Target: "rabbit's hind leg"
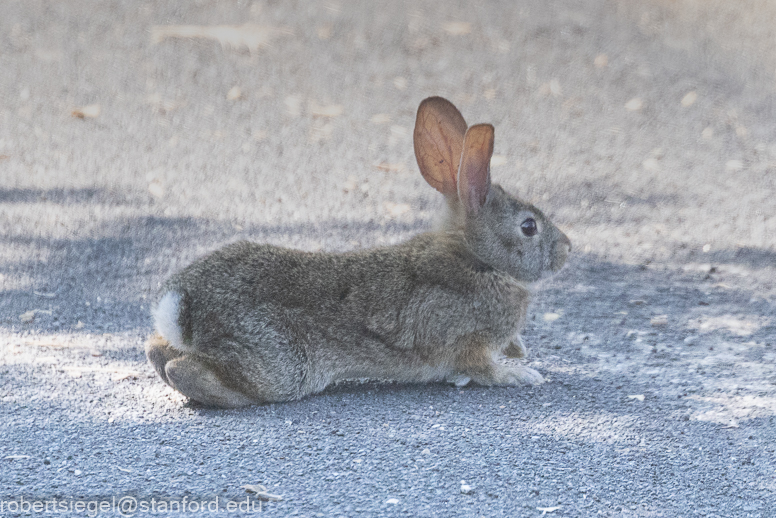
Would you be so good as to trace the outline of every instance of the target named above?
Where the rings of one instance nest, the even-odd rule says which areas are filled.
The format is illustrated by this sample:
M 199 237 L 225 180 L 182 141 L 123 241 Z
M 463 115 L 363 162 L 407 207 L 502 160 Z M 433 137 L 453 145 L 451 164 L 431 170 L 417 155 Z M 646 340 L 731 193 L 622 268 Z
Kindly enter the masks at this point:
M 156 332 L 146 343 L 145 348 L 146 355 L 150 363 L 154 366 L 155 370 L 165 383 L 171 385 L 165 370 L 167 363 L 176 358 L 180 357 L 183 353 L 171 347 L 169 342 Z
M 169 384 L 174 388 L 191 399 L 205 405 L 226 408 L 231 408 L 247 406 L 258 402 L 230 388 L 223 383 L 214 369 L 205 360 L 189 355 L 184 355 L 168 362 L 165 367 L 165 373 Z

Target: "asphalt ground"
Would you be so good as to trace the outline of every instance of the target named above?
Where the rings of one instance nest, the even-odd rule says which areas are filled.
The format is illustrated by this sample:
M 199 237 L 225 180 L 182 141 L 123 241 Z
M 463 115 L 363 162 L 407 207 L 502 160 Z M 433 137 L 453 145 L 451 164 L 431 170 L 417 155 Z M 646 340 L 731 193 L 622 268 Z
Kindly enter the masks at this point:
M 340 516 L 767 517 L 776 515 L 776 195 L 776 4 L 763 0 L 427 2 L 126 2 L 0 1 L 0 516 L 38 515 L 34 502 L 56 502 L 62 516 L 118 515 L 121 497 L 125 514 L 163 516 L 220 513 L 256 515 L 260 501 L 243 486 L 260 484 L 283 500 L 260 503 L 267 516 Z M 526 363 L 549 379 L 540 387 L 485 388 L 349 380 L 298 402 L 225 411 L 199 407 L 164 385 L 144 359 L 143 343 L 153 329 L 148 310 L 160 281 L 194 259 L 233 241 L 248 239 L 308 250 L 342 251 L 393 243 L 432 227 L 441 197 L 421 179 L 411 150 L 416 105 L 429 95 L 444 95 L 459 107 L 469 123 L 491 122 L 496 132 L 493 180 L 542 208 L 571 239 L 575 249 L 564 271 L 537 285 L 524 336 L 531 353 Z

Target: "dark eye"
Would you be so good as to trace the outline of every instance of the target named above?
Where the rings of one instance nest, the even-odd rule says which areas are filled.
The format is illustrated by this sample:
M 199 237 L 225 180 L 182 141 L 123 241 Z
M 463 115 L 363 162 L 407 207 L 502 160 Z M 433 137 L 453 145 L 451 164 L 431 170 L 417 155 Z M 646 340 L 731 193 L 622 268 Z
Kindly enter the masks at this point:
M 535 220 L 532 218 L 528 218 L 521 223 L 520 227 L 524 235 L 530 237 L 534 236 L 538 233 L 538 229 Z

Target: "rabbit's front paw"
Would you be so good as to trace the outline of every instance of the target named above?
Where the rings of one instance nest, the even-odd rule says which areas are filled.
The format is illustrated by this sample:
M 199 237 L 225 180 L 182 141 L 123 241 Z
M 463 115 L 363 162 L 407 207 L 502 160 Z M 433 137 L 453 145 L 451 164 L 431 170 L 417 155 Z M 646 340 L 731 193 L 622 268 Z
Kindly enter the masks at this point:
M 457 387 L 462 387 L 467 385 L 471 381 L 471 377 L 464 374 L 459 373 L 455 373 L 447 376 L 445 380 L 446 382 L 454 384 Z
M 544 379 L 541 374 L 535 370 L 521 365 L 499 365 L 494 373 L 492 383 L 500 385 L 538 385 L 544 383 Z

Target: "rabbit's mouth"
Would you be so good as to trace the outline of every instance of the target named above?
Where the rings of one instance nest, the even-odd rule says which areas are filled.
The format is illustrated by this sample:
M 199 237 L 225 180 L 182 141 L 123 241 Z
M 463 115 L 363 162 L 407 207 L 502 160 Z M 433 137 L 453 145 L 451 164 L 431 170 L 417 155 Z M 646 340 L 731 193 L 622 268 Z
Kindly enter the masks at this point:
M 572 247 L 571 243 L 567 236 L 564 233 L 560 232 L 560 238 L 555 242 L 550 267 L 551 273 L 554 273 L 560 270 L 565 264 L 571 251 Z

